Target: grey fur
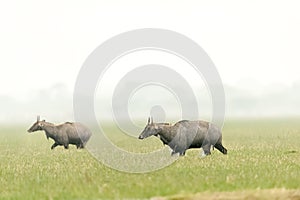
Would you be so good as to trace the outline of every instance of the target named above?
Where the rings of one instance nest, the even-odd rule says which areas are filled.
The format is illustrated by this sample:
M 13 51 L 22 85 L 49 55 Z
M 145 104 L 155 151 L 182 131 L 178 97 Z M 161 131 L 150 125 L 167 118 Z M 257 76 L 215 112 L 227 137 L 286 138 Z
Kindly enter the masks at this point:
M 78 148 L 84 148 L 87 142 L 91 136 L 92 134 L 90 130 L 86 127 L 80 123 L 76 122 L 67 122 L 59 125 L 55 125 L 44 120 L 40 121 L 39 115 L 37 119 L 37 120 L 28 130 L 29 133 L 41 130 L 44 130 L 46 135 L 47 139 L 51 138 L 54 140 L 54 144 L 50 148 L 53 149 L 57 146 L 59 145 L 63 145 L 67 150 L 69 146 L 69 144 L 77 145 L 75 146 Z
M 162 142 L 167 145 L 173 150 L 171 155 L 178 153 L 182 156 L 185 155 L 186 150 L 192 148 L 203 148 L 204 154 L 209 156 L 211 147 L 212 146 L 217 149 L 224 154 L 227 154 L 227 149 L 223 147 L 222 142 L 222 134 L 219 128 L 213 124 L 205 121 L 194 121 L 184 120 L 180 121 L 173 125 L 166 123 L 153 123 L 152 119 L 148 118 L 148 122 L 145 128 L 141 134 L 140 133 L 139 139 L 144 139 L 153 135 L 159 137 Z

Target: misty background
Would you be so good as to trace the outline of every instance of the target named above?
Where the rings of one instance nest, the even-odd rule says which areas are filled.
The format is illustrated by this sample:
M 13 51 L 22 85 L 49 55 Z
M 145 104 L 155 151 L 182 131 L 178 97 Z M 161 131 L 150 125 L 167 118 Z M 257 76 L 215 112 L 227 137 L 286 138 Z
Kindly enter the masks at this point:
M 300 80 L 299 73 L 300 61 L 299 57 L 300 47 L 300 15 L 299 11 L 300 5 L 297 1 L 184 1 L 153 1 L 149 2 L 133 1 L 91 1 L 87 2 L 61 1 L 42 2 L 38 1 L 18 1 L 1 1 L 0 8 L 0 123 L 32 123 L 36 118 L 36 114 L 52 122 L 73 121 L 73 92 L 76 78 L 84 61 L 93 50 L 103 42 L 112 37 L 123 32 L 141 28 L 158 28 L 169 29 L 183 34 L 198 43 L 207 53 L 215 64 L 224 84 L 226 100 L 226 118 L 269 117 L 298 117 L 300 112 Z M 150 108 L 158 104 L 163 105 L 166 110 L 166 115 L 172 115 L 180 113 L 175 97 L 156 88 L 145 88 L 133 95 L 128 109 L 133 118 L 144 118 L 150 114 Z M 191 76 L 191 86 L 197 93 L 197 98 L 199 102 L 200 117 L 208 118 L 211 113 L 211 104 L 209 94 L 201 77 L 195 78 L 191 72 L 184 75 L 188 80 Z M 95 93 L 95 101 L 97 105 L 99 98 L 106 98 L 108 106 L 104 109 L 95 110 L 96 114 L 111 116 L 111 108 L 109 104 L 109 95 L 113 89 L 114 84 L 104 84 L 105 90 L 101 95 Z M 150 63 L 136 55 L 136 60 L 125 64 L 132 67 Z M 179 62 L 171 62 L 177 58 L 169 58 L 167 63 L 169 67 L 181 68 Z M 112 74 L 108 78 L 113 83 L 117 82 L 116 77 L 122 77 L 122 73 L 118 74 Z M 155 63 L 160 64 L 166 60 L 153 56 Z M 154 99 L 148 97 L 147 92 L 154 96 L 159 92 Z M 185 90 L 178 84 L 178 90 Z

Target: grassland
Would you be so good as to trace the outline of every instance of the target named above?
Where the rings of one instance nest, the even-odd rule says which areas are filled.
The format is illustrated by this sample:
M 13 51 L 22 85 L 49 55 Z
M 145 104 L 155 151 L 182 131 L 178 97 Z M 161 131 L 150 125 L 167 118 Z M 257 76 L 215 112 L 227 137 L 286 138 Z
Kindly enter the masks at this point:
M 72 147 L 68 150 L 58 147 L 54 150 L 50 151 L 51 141 L 47 141 L 44 133 L 40 132 L 32 134 L 25 133 L 29 126 L 1 126 L 0 133 L 0 199 L 103 199 L 168 197 L 176 199 L 187 198 L 229 198 L 261 198 L 266 199 L 279 197 L 283 199 L 290 198 L 300 198 L 300 120 L 296 119 L 273 120 L 236 120 L 226 121 L 223 130 L 223 142 L 229 153 L 225 156 L 216 150 L 212 152 L 211 156 L 201 159 L 199 155 L 200 150 L 188 150 L 186 156 L 180 158 L 171 165 L 158 171 L 142 174 L 133 174 L 120 172 L 105 166 L 98 161 L 86 150 L 78 150 Z M 141 148 L 145 151 L 163 147 L 161 143 L 156 137 L 143 141 L 139 141 L 133 138 L 128 139 L 113 136 L 118 130 L 111 126 L 112 138 L 115 138 L 115 143 L 122 148 L 138 152 Z

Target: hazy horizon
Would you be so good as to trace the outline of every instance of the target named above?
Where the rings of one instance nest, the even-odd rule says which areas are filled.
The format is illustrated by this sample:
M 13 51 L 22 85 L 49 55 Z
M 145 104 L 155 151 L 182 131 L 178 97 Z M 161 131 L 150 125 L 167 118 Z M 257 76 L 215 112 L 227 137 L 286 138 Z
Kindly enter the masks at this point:
M 226 85 L 224 86 L 225 90 L 226 100 L 225 104 L 226 110 L 225 119 L 238 118 L 272 118 L 299 117 L 300 107 L 296 105 L 300 102 L 300 93 L 294 93 L 300 89 L 300 81 L 289 87 L 284 87 L 272 90 L 272 88 L 261 89 L 261 94 L 255 94 L 255 92 L 248 89 L 243 89 Z M 57 123 L 74 120 L 73 111 L 73 95 L 72 91 L 67 89 L 66 85 L 62 84 L 56 84 L 49 88 L 42 89 L 35 91 L 31 98 L 25 99 L 19 99 L 4 95 L 0 95 L 0 101 L 4 106 L 0 114 L 0 123 L 30 123 L 34 121 L 37 115 L 41 115 L 42 118 Z M 176 103 L 169 103 L 175 99 L 144 99 L 142 95 L 134 99 L 134 108 L 130 103 L 129 112 L 135 120 L 145 120 L 150 114 L 150 110 L 145 109 L 157 105 L 152 103 L 161 100 L 161 105 L 170 105 L 166 107 L 166 118 L 172 120 L 177 119 L 180 114 L 180 107 L 176 107 Z M 211 104 L 210 99 L 206 97 L 198 102 L 199 114 L 199 118 L 210 120 L 211 111 Z M 96 115 L 100 113 L 103 119 L 109 120 L 111 117 L 111 107 L 107 105 L 106 109 L 95 110 Z M 176 110 L 173 114 L 167 111 L 172 109 Z M 94 101 L 97 109 L 97 97 Z M 204 92 L 208 92 L 205 88 L 201 88 Z M 143 102 L 139 102 L 142 98 Z M 107 99 L 108 103 L 111 100 Z M 152 92 L 154 90 L 147 90 Z

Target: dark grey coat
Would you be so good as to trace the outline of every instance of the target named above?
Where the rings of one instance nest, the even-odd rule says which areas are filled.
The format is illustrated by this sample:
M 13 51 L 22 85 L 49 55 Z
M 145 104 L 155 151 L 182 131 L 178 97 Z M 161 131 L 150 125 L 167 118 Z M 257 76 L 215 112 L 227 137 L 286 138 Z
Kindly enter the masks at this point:
M 173 125 L 166 123 L 156 123 L 150 122 L 150 119 L 148 119 L 148 123 L 142 133 L 140 134 L 139 139 L 143 139 L 153 135 L 159 137 L 162 142 L 167 145 L 173 150 L 172 154 L 179 153 L 180 155 L 184 155 L 186 150 L 192 148 L 203 148 L 204 154 L 209 156 L 210 152 L 211 146 L 214 147 L 224 154 L 227 154 L 227 149 L 223 147 L 222 142 L 222 134 L 219 128 L 213 124 L 205 121 L 194 121 L 184 120 L 180 121 Z
M 67 122 L 59 125 L 55 125 L 44 120 L 40 121 L 38 116 L 37 122 L 36 122 L 29 128 L 28 132 L 33 132 L 41 130 L 44 130 L 47 138 L 48 139 L 50 138 L 54 140 L 54 144 L 51 147 L 53 150 L 56 146 L 61 145 L 65 147 L 67 149 L 70 143 L 71 144 L 76 145 L 77 148 L 84 148 L 87 142 L 91 136 L 92 134 L 90 130 L 82 124 L 77 122 Z

